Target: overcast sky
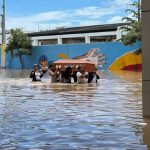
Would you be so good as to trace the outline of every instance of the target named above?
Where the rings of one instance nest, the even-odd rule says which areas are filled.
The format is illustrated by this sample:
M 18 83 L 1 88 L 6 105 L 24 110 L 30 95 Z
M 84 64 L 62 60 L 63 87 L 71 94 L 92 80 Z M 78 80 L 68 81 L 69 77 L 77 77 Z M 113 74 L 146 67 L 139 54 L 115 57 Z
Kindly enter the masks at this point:
M 54 29 L 57 27 L 65 26 L 66 27 L 78 26 L 87 25 L 95 25 L 100 24 L 115 23 L 122 22 L 122 17 L 126 16 L 128 14 L 125 14 L 125 10 L 132 1 L 133 0 L 6 0 L 6 29 L 17 28 L 21 28 L 25 30 L 26 31 L 38 31 L 39 27 L 39 30 Z M 2 0 L 0 0 L 0 5 L 2 5 Z

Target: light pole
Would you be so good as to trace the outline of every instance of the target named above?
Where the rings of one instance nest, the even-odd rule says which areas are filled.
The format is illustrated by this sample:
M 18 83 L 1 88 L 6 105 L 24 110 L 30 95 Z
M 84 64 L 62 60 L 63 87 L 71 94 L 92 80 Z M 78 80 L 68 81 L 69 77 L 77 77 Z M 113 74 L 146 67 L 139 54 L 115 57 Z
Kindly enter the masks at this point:
M 1 49 L 2 47 L 1 52 L 1 68 L 6 68 L 6 51 L 5 53 L 6 49 L 6 40 L 5 25 L 5 0 L 3 0 L 2 9 L 2 45 Z
M 141 0 L 138 0 L 138 22 L 140 22 L 141 18 Z

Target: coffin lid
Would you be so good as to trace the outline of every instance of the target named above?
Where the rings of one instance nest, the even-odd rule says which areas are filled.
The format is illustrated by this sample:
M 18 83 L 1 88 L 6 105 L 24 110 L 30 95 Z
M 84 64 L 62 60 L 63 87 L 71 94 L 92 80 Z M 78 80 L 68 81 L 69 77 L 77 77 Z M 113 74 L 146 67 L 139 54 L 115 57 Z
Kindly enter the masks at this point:
M 82 60 L 70 59 L 66 59 L 64 60 L 58 60 L 53 63 L 56 64 L 93 64 L 96 65 L 90 61 L 86 60 Z

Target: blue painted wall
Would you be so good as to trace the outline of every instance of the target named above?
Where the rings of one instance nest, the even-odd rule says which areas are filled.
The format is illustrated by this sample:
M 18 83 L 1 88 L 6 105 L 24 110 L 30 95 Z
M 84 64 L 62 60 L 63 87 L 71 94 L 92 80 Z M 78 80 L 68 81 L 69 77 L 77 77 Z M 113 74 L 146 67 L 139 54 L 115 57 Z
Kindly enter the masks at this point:
M 107 58 L 106 63 L 107 63 L 104 68 L 104 69 L 108 69 L 109 66 L 119 57 L 126 53 L 137 49 L 140 47 L 141 47 L 141 42 L 138 42 L 131 46 L 124 46 L 122 43 L 118 42 L 103 42 L 101 43 L 80 44 L 73 44 L 57 45 L 53 45 L 41 46 L 33 47 L 33 52 L 32 56 L 24 56 L 23 59 L 25 69 L 31 69 L 33 64 L 38 63 L 39 63 L 39 59 L 41 55 L 45 55 L 48 59 L 49 63 L 50 62 L 60 59 L 59 56 L 59 54 L 65 54 L 70 58 L 71 58 L 85 54 L 85 53 L 92 48 L 99 48 L 101 53 L 105 54 L 105 55 Z M 12 58 L 8 53 L 6 57 L 7 58 L 7 62 L 6 64 L 7 68 L 16 69 L 20 69 L 21 67 L 20 63 L 18 58 Z M 0 63 L 1 61 L 1 56 L 0 58 Z

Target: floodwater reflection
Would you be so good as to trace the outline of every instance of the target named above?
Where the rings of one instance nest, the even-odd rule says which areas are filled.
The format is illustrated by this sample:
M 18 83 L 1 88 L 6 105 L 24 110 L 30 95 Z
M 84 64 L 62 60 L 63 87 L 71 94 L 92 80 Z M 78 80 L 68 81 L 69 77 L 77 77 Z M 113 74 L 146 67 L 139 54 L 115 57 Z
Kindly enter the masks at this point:
M 147 149 L 148 142 L 146 133 L 149 128 L 145 124 L 149 122 L 143 119 L 142 114 L 141 77 L 141 73 L 126 72 L 122 71 L 116 72 L 101 72 L 101 78 L 99 84 L 86 84 L 82 85 L 72 84 L 51 84 L 49 79 L 43 79 L 43 81 L 37 83 L 33 82 L 28 78 L 30 71 L 14 71 L 6 70 L 0 74 L 1 79 L 0 84 L 0 149 L 4 150 L 8 149 L 15 150 L 26 150 L 30 149 L 34 150 L 38 149 L 45 150 L 86 150 L 90 149 L 95 150 L 123 150 L 128 149 L 143 150 Z

